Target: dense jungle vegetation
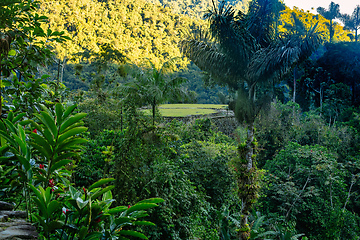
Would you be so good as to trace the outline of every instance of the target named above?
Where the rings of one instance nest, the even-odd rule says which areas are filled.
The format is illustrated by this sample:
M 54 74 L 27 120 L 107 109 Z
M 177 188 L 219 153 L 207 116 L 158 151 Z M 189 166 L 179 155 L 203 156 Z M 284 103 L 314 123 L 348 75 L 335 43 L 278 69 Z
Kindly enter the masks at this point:
M 360 239 L 360 157 L 359 153 L 360 109 L 360 45 L 357 38 L 360 25 L 360 6 L 355 6 L 353 15 L 341 14 L 341 5 L 318 6 L 316 15 L 297 8 L 291 9 L 278 0 L 263 0 L 219 2 L 195 0 L 172 1 L 116 0 L 2 0 L 0 4 L 0 200 L 14 204 L 16 209 L 27 211 L 27 219 L 37 227 L 40 239 L 160 239 L 207 239 L 211 240 L 248 239 Z M 202 117 L 186 122 L 166 119 L 159 114 L 158 105 L 165 103 L 226 103 L 233 112 L 238 125 L 228 136 L 216 127 L 211 117 Z M 141 111 L 145 107 L 151 111 L 150 116 Z

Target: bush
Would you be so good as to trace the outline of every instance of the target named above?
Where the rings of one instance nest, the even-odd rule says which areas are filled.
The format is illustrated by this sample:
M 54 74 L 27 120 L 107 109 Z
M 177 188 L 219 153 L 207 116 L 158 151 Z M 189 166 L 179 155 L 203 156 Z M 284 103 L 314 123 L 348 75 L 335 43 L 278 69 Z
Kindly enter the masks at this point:
M 360 229 L 356 223 L 360 218 L 348 210 L 349 205 L 348 192 L 352 192 L 351 183 L 347 180 L 351 173 L 346 170 L 343 165 L 336 161 L 336 155 L 320 145 L 306 146 L 302 146 L 296 143 L 289 143 L 285 149 L 280 151 L 273 160 L 267 162 L 264 167 L 268 172 L 267 176 L 269 187 L 262 190 L 264 194 L 261 201 L 266 212 L 277 212 L 288 221 L 296 221 L 296 227 L 299 232 L 303 232 L 312 239 L 335 239 L 346 236 L 345 239 L 355 239 L 355 236 L 360 234 Z M 348 220 L 345 225 L 344 219 Z

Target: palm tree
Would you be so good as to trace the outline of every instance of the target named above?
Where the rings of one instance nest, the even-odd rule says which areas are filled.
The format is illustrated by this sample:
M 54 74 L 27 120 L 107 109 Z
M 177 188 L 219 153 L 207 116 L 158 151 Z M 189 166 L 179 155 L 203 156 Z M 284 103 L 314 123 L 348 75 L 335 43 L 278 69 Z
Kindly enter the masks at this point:
M 347 14 L 345 14 L 341 15 L 341 20 L 344 24 L 345 25 L 344 28 L 346 30 L 354 31 L 355 35 L 355 41 L 356 43 L 358 39 L 358 35 L 357 33 L 360 28 L 360 5 L 357 5 L 353 12 L 351 16 Z
M 222 84 L 226 83 L 231 88 L 238 91 L 235 113 L 239 122 L 244 122 L 247 127 L 247 142 L 239 147 L 240 165 L 237 169 L 239 173 L 237 176 L 239 185 L 238 190 L 243 205 L 241 225 L 241 239 L 248 239 L 250 232 L 248 221 L 248 216 L 252 206 L 257 197 L 258 188 L 256 182 L 259 175 L 254 162 L 254 121 L 260 110 L 271 102 L 274 82 L 290 70 L 296 64 L 306 59 L 316 48 L 320 42 L 320 38 L 314 32 L 315 27 L 309 30 L 306 35 L 285 35 L 281 37 L 275 37 L 275 24 L 277 0 L 253 0 L 250 4 L 248 14 L 240 12 L 237 15 L 231 6 L 225 6 L 224 2 L 220 3 L 217 9 L 214 3 L 214 9 L 207 12 L 205 16 L 209 21 L 210 25 L 209 30 L 213 38 L 204 40 L 204 34 L 198 34 L 183 40 L 181 44 L 183 53 L 201 69 L 207 72 L 213 80 Z
M 173 58 L 163 63 L 161 67 L 157 68 L 154 63 L 147 59 L 139 66 L 134 65 L 135 69 L 135 73 L 131 81 L 122 86 L 122 92 L 127 96 L 126 98 L 136 102 L 139 106 L 147 105 L 151 105 L 152 111 L 153 126 L 155 126 L 155 121 L 156 109 L 158 105 L 163 103 L 167 101 L 176 96 L 186 96 L 186 91 L 181 85 L 187 81 L 185 78 L 179 78 L 181 77 L 173 78 L 169 77 L 169 73 L 173 70 L 176 62 L 179 58 Z
M 332 42 L 332 39 L 334 35 L 334 25 L 337 24 L 333 22 L 333 20 L 341 16 L 340 12 L 340 8 L 339 4 L 335 4 L 334 2 L 331 2 L 328 10 L 322 7 L 318 7 L 317 10 L 318 13 L 322 15 L 325 19 L 329 20 L 329 24 L 327 26 L 329 29 L 329 41 Z
M 306 36 L 306 35 L 308 32 L 308 31 L 305 26 L 305 25 L 297 15 L 295 12 L 292 12 L 291 15 L 291 24 L 289 24 L 285 23 L 285 28 L 291 35 L 295 35 Z M 296 76 L 297 66 L 295 66 L 293 70 L 293 97 L 292 101 L 295 102 L 296 98 Z

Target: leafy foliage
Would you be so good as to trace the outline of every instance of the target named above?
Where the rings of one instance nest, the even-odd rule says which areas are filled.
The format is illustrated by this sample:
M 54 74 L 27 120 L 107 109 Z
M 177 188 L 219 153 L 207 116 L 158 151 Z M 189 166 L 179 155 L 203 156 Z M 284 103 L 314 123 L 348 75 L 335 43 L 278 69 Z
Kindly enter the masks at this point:
M 340 236 L 352 239 L 358 234 L 357 217 L 346 207 L 352 190 L 352 183 L 347 181 L 346 177 L 346 168 L 336 160 L 335 156 L 325 148 L 317 145 L 313 146 L 301 146 L 295 143 L 290 143 L 272 160 L 266 163 L 265 168 L 269 170 L 269 188 L 265 190 L 266 197 L 272 201 L 263 199 L 264 206 L 268 211 L 277 212 L 290 220 L 296 220 L 299 231 L 304 232 L 312 239 L 335 238 Z M 347 222 L 346 226 L 341 224 L 345 220 Z M 330 227 L 332 230 L 328 231 Z

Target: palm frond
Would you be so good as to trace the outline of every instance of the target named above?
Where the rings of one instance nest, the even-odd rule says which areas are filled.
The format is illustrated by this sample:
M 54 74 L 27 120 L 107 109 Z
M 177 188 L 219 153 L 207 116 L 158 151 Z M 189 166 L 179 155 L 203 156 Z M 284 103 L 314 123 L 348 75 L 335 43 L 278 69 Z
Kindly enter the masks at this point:
M 194 62 L 201 70 L 206 71 L 210 73 L 212 77 L 220 79 L 222 78 L 233 79 L 239 80 L 239 76 L 244 72 L 244 67 L 240 66 L 237 62 L 233 60 L 223 53 L 214 45 L 210 45 L 203 42 L 192 39 L 190 40 L 185 39 L 181 42 L 182 50 L 183 54 Z
M 279 41 L 275 42 L 268 47 L 261 49 L 255 53 L 248 68 L 247 77 L 251 82 L 271 81 L 280 77 L 287 72 L 297 63 L 309 57 L 314 52 L 321 42 L 319 35 L 315 32 L 317 24 L 307 32 L 305 36 L 297 35 L 289 35 Z
M 256 43 L 256 39 L 253 38 L 243 20 L 243 14 L 239 14 L 235 16 L 235 10 L 230 6 L 225 5 L 224 0 L 219 4 L 218 11 L 214 6 L 214 10 L 210 10 L 205 14 L 205 18 L 209 19 L 210 27 L 210 31 L 213 37 L 218 41 L 220 50 L 229 57 L 230 57 L 240 65 L 246 65 L 250 57 L 252 52 L 256 51 L 258 47 Z
M 279 13 L 282 8 L 278 7 L 282 4 L 277 0 L 253 0 L 250 4 L 248 13 L 245 20 L 246 21 L 246 25 L 251 35 L 256 39 L 257 43 L 261 45 L 261 47 L 267 47 L 272 41 L 275 37 L 275 31 L 276 33 L 275 25 L 276 25 L 274 20 L 276 19 Z

